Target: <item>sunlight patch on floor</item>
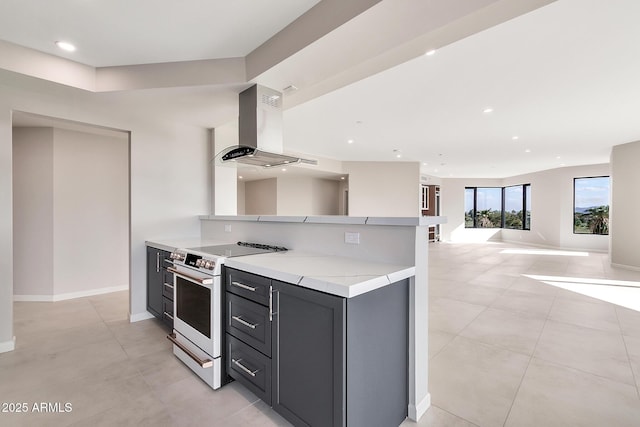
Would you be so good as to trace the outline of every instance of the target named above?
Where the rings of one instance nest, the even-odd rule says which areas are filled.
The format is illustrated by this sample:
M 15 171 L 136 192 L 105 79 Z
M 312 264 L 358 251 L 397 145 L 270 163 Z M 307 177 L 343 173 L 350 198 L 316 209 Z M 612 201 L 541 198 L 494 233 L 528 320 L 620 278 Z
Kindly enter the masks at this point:
M 587 296 L 611 303 L 637 311 L 640 311 L 640 282 L 603 279 L 579 278 L 555 276 L 527 275 L 523 276 L 540 281 L 540 282 Z

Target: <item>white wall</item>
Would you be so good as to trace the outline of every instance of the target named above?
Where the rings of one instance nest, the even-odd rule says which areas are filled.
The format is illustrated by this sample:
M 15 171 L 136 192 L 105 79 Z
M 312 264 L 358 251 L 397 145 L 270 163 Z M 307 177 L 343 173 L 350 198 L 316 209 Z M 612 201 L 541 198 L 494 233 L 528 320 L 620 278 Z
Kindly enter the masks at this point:
M 53 221 L 54 295 L 81 293 L 88 293 L 93 290 L 129 287 L 129 235 L 128 134 L 124 133 L 118 137 L 85 133 L 61 129 L 54 129 L 53 172 Z
M 312 194 L 313 194 L 311 211 L 313 215 L 336 215 L 340 214 L 339 204 L 340 202 L 340 182 L 338 181 L 325 179 L 314 179 L 312 182 Z
M 418 216 L 420 205 L 420 164 L 416 162 L 344 162 L 344 170 L 349 176 L 349 216 L 384 216 L 397 217 Z
M 53 128 L 16 128 L 13 134 L 13 191 L 14 277 L 13 291 L 15 295 L 52 295 L 54 285 L 53 274 L 54 268 L 52 255 L 54 232 L 53 222 L 54 218 L 53 210 L 54 204 L 53 177 L 54 169 L 53 165 L 54 135 Z
M 269 179 L 250 181 L 245 183 L 245 211 L 246 215 L 277 215 L 277 182 L 276 178 L 271 178 Z
M 277 214 L 285 216 L 326 215 L 339 215 L 339 181 L 302 176 L 284 176 L 277 178 Z
M 128 135 L 99 135 L 53 128 L 15 128 L 13 141 L 14 247 L 14 297 L 19 300 L 49 301 L 125 288 L 129 285 L 129 234 Z
M 210 131 L 212 134 L 212 142 L 210 152 L 210 172 L 213 178 L 212 187 L 212 201 L 211 214 L 220 215 L 234 215 L 238 214 L 238 191 L 237 187 L 238 183 L 237 171 L 235 164 L 229 165 L 222 164 L 215 156 L 229 146 L 238 145 L 239 140 L 238 129 L 238 119 L 227 124 L 217 127 Z
M 270 215 L 293 216 L 322 215 L 339 215 L 340 184 L 338 181 L 297 175 L 298 176 L 287 176 L 244 182 L 242 190 L 238 192 L 238 196 L 243 198 L 237 205 L 244 205 L 244 215 Z
M 612 264 L 638 270 L 640 266 L 640 250 L 638 250 L 638 242 L 640 242 L 640 227 L 638 223 L 638 212 L 640 212 L 640 199 L 639 195 L 640 181 L 640 169 L 638 165 L 640 157 L 640 141 L 626 144 L 614 146 L 611 155 L 612 199 L 610 213 L 610 229 L 611 241 L 610 256 Z
M 12 190 L 12 126 L 11 111 L 6 105 L 4 98 L 0 96 L 0 269 L 3 279 L 0 283 L 0 352 L 10 351 L 15 348 L 15 339 L 13 335 L 13 252 L 13 213 Z
M 441 226 L 442 239 L 448 241 L 477 241 L 496 240 L 509 241 L 542 246 L 607 252 L 609 236 L 573 234 L 573 178 L 610 175 L 609 164 L 559 168 L 518 176 L 501 179 L 443 179 L 441 186 L 441 214 L 448 217 L 448 223 Z M 481 229 L 464 229 L 464 188 L 473 186 L 482 187 L 500 187 L 520 184 L 531 184 L 531 230 Z
M 151 102 L 143 97 L 113 97 L 109 95 L 91 93 L 6 72 L 0 72 L 0 269 L 4 277 L 0 284 L 0 351 L 12 349 L 13 339 L 13 241 L 12 164 L 12 110 L 16 110 L 123 130 L 131 131 L 130 163 L 130 267 L 131 312 L 133 321 L 150 315 L 146 311 L 146 261 L 145 240 L 151 239 L 199 236 L 200 225 L 196 215 L 209 213 L 208 135 L 206 129 L 186 121 L 186 117 L 171 117 L 164 103 Z M 94 226 L 101 226 L 96 220 Z
M 237 183 L 237 214 L 240 215 L 245 215 L 246 213 L 245 201 L 246 197 L 245 192 L 245 182 L 241 180 L 240 179 Z
M 304 176 L 284 176 L 276 178 L 277 186 L 277 205 L 276 209 L 278 214 L 283 216 L 310 215 L 313 213 L 313 198 L 314 200 L 312 178 Z

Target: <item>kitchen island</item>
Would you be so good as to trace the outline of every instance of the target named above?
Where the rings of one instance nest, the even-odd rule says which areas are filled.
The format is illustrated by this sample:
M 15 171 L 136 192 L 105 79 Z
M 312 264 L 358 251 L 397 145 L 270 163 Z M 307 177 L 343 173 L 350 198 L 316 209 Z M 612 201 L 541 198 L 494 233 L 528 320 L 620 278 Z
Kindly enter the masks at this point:
M 407 398 L 403 404 L 410 419 L 418 420 L 431 404 L 428 389 L 428 226 L 447 222 L 443 217 L 400 218 L 342 217 L 213 216 L 202 216 L 200 240 L 221 242 L 250 241 L 285 246 L 291 250 L 285 253 L 267 254 L 227 259 L 228 270 L 262 277 L 280 289 L 279 295 L 286 294 L 281 289 L 310 292 L 337 299 L 349 313 L 349 304 L 353 305 L 351 312 L 356 313 L 356 303 L 391 290 L 395 292 L 393 297 L 387 296 L 380 299 L 401 301 L 406 289 L 406 323 L 403 328 L 407 332 L 405 343 L 395 343 L 391 347 L 400 347 L 402 358 L 407 361 L 405 390 Z M 361 318 L 375 319 L 386 311 L 371 301 L 360 304 Z M 388 365 L 380 364 L 371 370 L 382 373 Z M 360 335 L 371 335 L 366 326 L 361 330 Z M 273 406 L 278 405 L 278 396 L 273 395 Z M 364 377 L 372 372 L 360 372 L 357 376 Z M 387 319 L 382 321 L 381 325 L 394 323 Z M 349 334 L 345 333 L 345 344 Z M 273 377 L 278 380 L 277 371 Z M 374 401 L 373 394 L 368 400 Z M 375 395 L 376 390 L 368 390 Z
M 408 418 L 418 420 L 430 406 L 428 386 L 428 226 L 446 223 L 446 218 L 437 216 L 409 217 L 285 216 L 224 216 L 209 215 L 201 217 L 201 238 L 234 241 L 248 240 L 288 247 L 291 251 L 291 263 L 283 263 L 276 269 L 276 264 L 263 265 L 257 262 L 252 266 L 235 264 L 236 267 L 249 268 L 257 274 L 280 274 L 279 278 L 284 279 L 289 275 L 290 283 L 296 283 L 296 278 L 301 277 L 298 285 L 318 286 L 327 292 L 331 289 L 343 292 L 340 296 L 347 298 L 352 292 L 354 296 L 369 287 L 375 288 L 382 283 L 392 283 L 404 274 L 412 274 L 408 279 L 408 342 L 407 349 L 408 371 Z M 347 258 L 354 266 L 361 261 L 374 269 L 345 270 L 339 274 L 332 273 L 329 265 L 322 262 Z M 295 263 L 296 254 L 315 254 L 317 265 L 308 258 Z M 375 269 L 383 265 L 399 267 L 393 271 L 379 271 Z M 303 271 L 305 264 L 314 270 Z
M 226 311 L 225 316 L 227 373 L 248 388 L 296 426 L 356 426 L 379 427 L 398 425 L 408 416 L 408 362 L 409 280 L 414 272 L 412 267 L 372 263 L 351 259 L 290 251 L 227 259 L 225 267 Z

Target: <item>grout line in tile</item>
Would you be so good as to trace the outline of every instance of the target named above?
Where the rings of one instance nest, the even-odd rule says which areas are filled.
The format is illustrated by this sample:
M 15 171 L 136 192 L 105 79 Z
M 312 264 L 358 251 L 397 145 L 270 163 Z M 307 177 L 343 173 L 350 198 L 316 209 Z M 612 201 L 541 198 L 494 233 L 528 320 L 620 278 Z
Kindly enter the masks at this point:
M 620 330 L 620 334 L 622 338 L 627 358 L 634 382 L 637 394 L 640 400 L 640 389 L 637 387 L 640 382 L 640 378 L 637 378 L 636 374 L 634 371 L 632 363 L 631 358 L 625 336 L 622 332 L 622 327 L 619 316 L 617 307 L 614 307 L 614 309 L 618 323 L 619 328 Z
M 529 358 L 526 369 L 525 369 L 519 384 L 508 412 L 503 423 L 503 427 L 505 426 L 508 420 L 512 410 L 525 378 L 535 354 L 537 348 L 543 333 L 545 329 L 550 318 L 550 314 L 553 307 L 557 299 L 557 293 L 553 297 L 553 301 L 550 306 L 546 316 L 545 321 L 540 331 L 532 352 Z

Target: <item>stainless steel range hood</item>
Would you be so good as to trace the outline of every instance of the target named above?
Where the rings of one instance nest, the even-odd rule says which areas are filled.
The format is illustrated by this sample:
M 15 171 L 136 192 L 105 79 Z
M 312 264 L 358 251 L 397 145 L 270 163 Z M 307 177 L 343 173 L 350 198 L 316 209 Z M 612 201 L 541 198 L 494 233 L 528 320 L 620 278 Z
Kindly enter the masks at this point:
M 239 94 L 239 145 L 226 148 L 219 155 L 222 162 L 233 162 L 269 168 L 279 166 L 300 163 L 317 164 L 316 160 L 304 159 L 296 156 L 283 154 L 283 145 L 282 94 L 272 89 L 257 85 L 253 85 Z

